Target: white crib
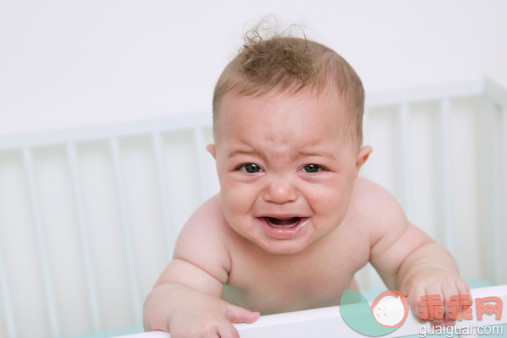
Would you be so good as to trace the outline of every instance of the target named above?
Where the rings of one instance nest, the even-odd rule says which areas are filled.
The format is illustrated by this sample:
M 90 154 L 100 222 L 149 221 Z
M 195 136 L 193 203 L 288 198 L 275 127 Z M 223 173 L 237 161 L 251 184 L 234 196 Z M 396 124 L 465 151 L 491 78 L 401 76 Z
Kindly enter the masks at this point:
M 122 328 L 141 328 L 142 303 L 162 269 L 169 261 L 178 231 L 198 204 L 219 190 L 212 158 L 205 153 L 204 145 L 211 141 L 210 114 L 188 115 L 152 120 L 31 133 L 24 135 L 0 135 L 0 337 L 71 336 L 105 332 L 121 332 Z M 488 280 L 495 284 L 507 284 L 505 257 L 507 190 L 505 170 L 507 166 L 507 117 L 507 92 L 490 80 L 459 83 L 368 94 L 364 129 L 365 143 L 373 145 L 374 153 L 362 174 L 383 185 L 399 199 L 411 220 L 454 253 L 463 275 L 467 278 Z M 382 287 L 381 281 L 369 265 L 357 274 L 362 289 Z
M 325 338 L 348 337 L 365 337 L 347 326 L 343 320 L 338 306 L 324 308 L 262 316 L 254 324 L 234 324 L 242 338 L 301 338 L 314 337 Z M 472 305 L 472 319 L 468 320 L 458 321 L 455 327 L 450 327 L 443 332 L 446 337 L 453 332 L 462 337 L 471 337 L 484 336 L 507 337 L 507 326 L 502 324 L 507 323 L 507 314 L 503 310 L 501 318 L 497 319 L 493 316 L 484 315 L 481 320 L 477 320 L 477 308 Z M 399 328 L 392 332 L 381 336 L 385 338 L 407 336 L 425 337 L 436 332 L 429 323 L 421 324 L 410 314 Z M 472 289 L 472 299 L 490 297 L 493 293 L 502 300 L 503 304 L 507 304 L 507 285 Z M 120 338 L 167 338 L 171 336 L 164 332 L 148 332 L 124 336 Z

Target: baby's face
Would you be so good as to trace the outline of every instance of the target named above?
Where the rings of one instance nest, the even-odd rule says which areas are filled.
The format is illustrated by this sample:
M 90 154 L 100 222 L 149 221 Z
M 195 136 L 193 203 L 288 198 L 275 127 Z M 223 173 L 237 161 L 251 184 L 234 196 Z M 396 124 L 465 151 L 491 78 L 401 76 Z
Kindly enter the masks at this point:
M 368 146 L 358 152 L 356 143 L 346 136 L 347 128 L 354 128 L 345 122 L 341 100 L 337 94 L 331 93 L 318 95 L 303 90 L 296 94 L 271 94 L 263 97 L 241 96 L 228 93 L 223 97 L 216 128 L 216 146 L 209 145 L 208 149 L 216 159 L 224 214 L 231 227 L 239 234 L 271 253 L 288 254 L 300 252 L 313 243 L 331 233 L 340 223 L 346 214 L 355 179 L 359 169 L 371 150 Z

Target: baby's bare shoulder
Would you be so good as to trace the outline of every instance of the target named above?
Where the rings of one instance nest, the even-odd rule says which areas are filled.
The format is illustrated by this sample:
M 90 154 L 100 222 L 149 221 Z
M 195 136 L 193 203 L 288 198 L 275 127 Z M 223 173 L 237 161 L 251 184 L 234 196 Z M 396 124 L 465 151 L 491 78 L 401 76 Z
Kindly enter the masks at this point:
M 388 208 L 386 211 L 392 212 L 393 211 L 402 211 L 400 205 L 392 195 L 392 194 L 378 184 L 364 177 L 358 177 L 353 189 L 351 199 L 351 208 L 358 208 L 362 209 L 362 212 L 367 211 L 378 213 Z
M 227 224 L 222 211 L 219 195 L 215 195 L 199 207 L 188 220 L 181 230 L 175 247 L 174 258 L 189 262 L 197 266 L 223 281 L 227 280 L 227 275 L 230 270 L 231 262 L 228 250 L 228 243 L 230 242 L 231 230 Z
M 406 217 L 400 205 L 391 193 L 376 183 L 368 179 L 362 177 L 358 177 L 353 190 L 349 207 L 349 212 L 355 223 L 368 229 L 373 244 L 387 232 L 399 227 L 404 227 L 407 223 Z

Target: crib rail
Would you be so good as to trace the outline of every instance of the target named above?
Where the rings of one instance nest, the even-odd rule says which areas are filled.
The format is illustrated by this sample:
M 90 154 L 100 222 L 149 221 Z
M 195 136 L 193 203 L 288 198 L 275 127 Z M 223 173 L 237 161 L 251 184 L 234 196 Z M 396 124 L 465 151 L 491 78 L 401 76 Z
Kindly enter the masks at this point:
M 261 316 L 258 321 L 252 324 L 234 324 L 242 338 L 256 338 L 260 337 L 267 338 L 280 338 L 285 337 L 296 338 L 317 337 L 321 338 L 350 337 L 366 337 L 352 329 L 343 321 L 339 306 L 272 315 Z M 474 302 L 472 306 L 472 319 L 468 320 L 457 321 L 454 333 L 465 332 L 465 328 L 471 332 L 470 328 L 483 328 L 487 326 L 495 326 L 495 331 L 507 330 L 507 326 L 502 328 L 501 324 L 507 324 L 507 312 L 502 310 L 501 317 L 497 320 L 494 315 L 484 315 L 481 320 L 477 320 L 477 309 Z M 416 335 L 425 336 L 431 332 L 430 323 L 420 324 L 410 312 L 404 323 L 396 330 L 391 333 L 381 336 L 386 338 Z M 507 285 L 481 288 L 471 290 L 472 299 L 494 296 L 500 298 L 503 304 L 507 304 Z M 124 336 L 122 338 L 169 338 L 170 334 L 162 332 L 148 332 L 139 334 Z
M 162 136 L 166 134 L 183 130 L 191 133 L 195 157 L 199 168 L 197 178 L 199 190 L 199 200 L 203 201 L 212 194 L 207 181 L 204 153 L 205 138 L 202 131 L 210 129 L 211 119 L 208 113 L 107 125 L 73 128 L 44 132 L 37 132 L 19 135 L 0 135 L 0 153 L 20 153 L 28 195 L 41 279 L 42 283 L 49 335 L 57 338 L 67 334 L 61 330 L 60 312 L 56 300 L 53 273 L 49 259 L 46 229 L 47 225 L 41 209 L 37 178 L 34 172 L 33 152 L 43 147 L 60 146 L 64 148 L 71 183 L 72 199 L 76 214 L 82 265 L 84 272 L 90 322 L 90 331 L 97 332 L 104 330 L 104 325 L 90 240 L 88 219 L 79 169 L 80 158 L 75 148 L 84 143 L 98 140 L 107 142 L 114 175 L 114 183 L 118 217 L 121 225 L 121 233 L 127 272 L 127 282 L 132 305 L 133 326 L 141 324 L 143 294 L 140 289 L 138 278 L 139 268 L 134 258 L 135 254 L 132 231 L 121 161 L 122 149 L 119 140 L 137 135 L 149 136 L 154 161 L 159 203 L 163 206 L 171 205 Z M 491 258 L 496 268 L 492 277 L 497 284 L 504 280 L 505 268 L 501 261 L 504 230 L 502 226 L 506 224 L 501 205 L 505 193 L 498 183 L 505 179 L 502 158 L 506 152 L 502 147 L 501 122 L 507 110 L 507 92 L 491 80 L 484 80 L 367 95 L 365 122 L 366 129 L 370 120 L 370 112 L 377 107 L 394 105 L 398 107 L 398 121 L 401 132 L 400 143 L 402 193 L 401 202 L 410 218 L 414 215 L 413 187 L 411 162 L 410 125 L 412 104 L 420 102 L 439 102 L 439 122 L 442 144 L 440 157 L 442 162 L 441 170 L 444 217 L 444 244 L 452 253 L 455 249 L 455 226 L 451 211 L 453 204 L 450 183 L 451 169 L 449 135 L 450 128 L 449 115 L 452 110 L 452 99 L 479 95 L 483 101 L 484 135 L 488 136 L 484 146 L 482 162 L 487 170 L 482 173 L 485 186 L 484 208 L 488 216 L 489 231 L 493 239 Z M 9 282 L 8 268 L 5 262 L 5 244 L 8 238 L 3 238 L 0 231 L 0 275 L 1 319 L 6 337 L 15 337 L 19 335 L 19 325 L 23 321 L 15 311 L 12 295 L 14 285 Z M 161 208 L 161 226 L 164 230 L 166 257 L 171 256 L 177 234 L 170 208 Z M 0 207 L 0 230 L 14 225 L 2 223 L 2 211 Z

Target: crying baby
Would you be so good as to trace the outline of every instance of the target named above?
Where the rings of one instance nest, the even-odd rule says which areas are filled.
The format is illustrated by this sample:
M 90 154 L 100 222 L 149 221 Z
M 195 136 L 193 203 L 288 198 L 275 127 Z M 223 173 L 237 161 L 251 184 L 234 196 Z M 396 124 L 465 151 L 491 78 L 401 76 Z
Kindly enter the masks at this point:
M 256 321 L 260 315 L 338 305 L 342 291 L 353 286 L 355 273 L 370 261 L 388 288 L 399 290 L 406 295 L 413 312 L 417 312 L 417 303 L 425 294 L 438 294 L 446 302 L 450 295 L 469 294 L 468 286 L 460 276 L 455 262 L 449 252 L 408 221 L 403 211 L 392 195 L 375 183 L 358 175 L 373 148 L 362 144 L 362 121 L 364 106 L 364 90 L 360 79 L 352 67 L 335 51 L 317 42 L 292 36 L 275 35 L 265 39 L 255 30 L 246 34 L 244 46 L 223 71 L 215 87 L 213 99 L 213 123 L 214 143 L 206 147 L 215 161 L 221 191 L 199 207 L 184 226 L 178 238 L 173 258 L 146 299 L 144 309 L 144 329 L 168 331 L 173 338 L 210 336 L 237 337 L 238 333 L 232 323 Z M 400 299 L 385 297 L 372 310 L 379 323 L 390 324 L 400 318 Z M 434 324 L 452 324 L 448 318 Z

